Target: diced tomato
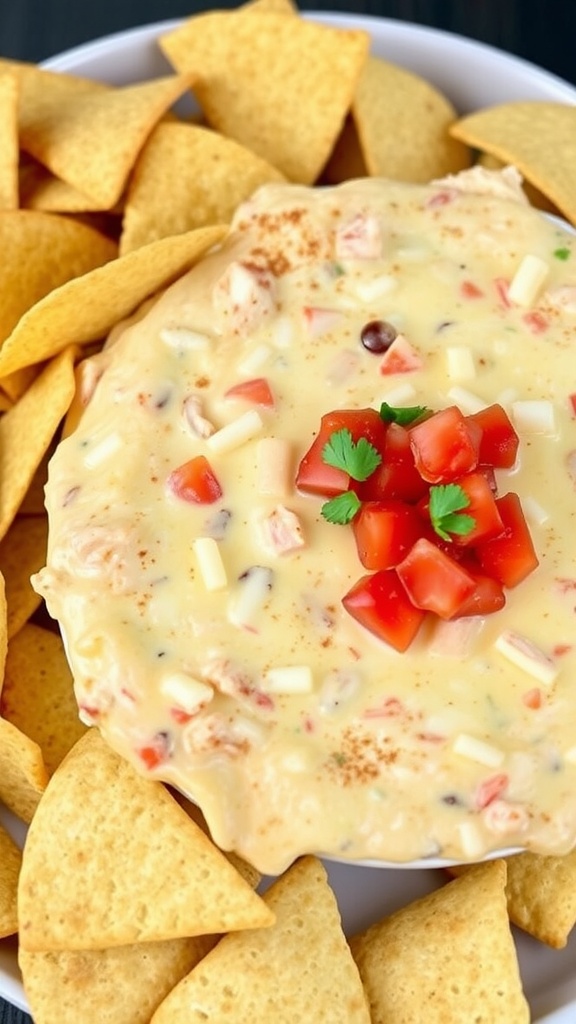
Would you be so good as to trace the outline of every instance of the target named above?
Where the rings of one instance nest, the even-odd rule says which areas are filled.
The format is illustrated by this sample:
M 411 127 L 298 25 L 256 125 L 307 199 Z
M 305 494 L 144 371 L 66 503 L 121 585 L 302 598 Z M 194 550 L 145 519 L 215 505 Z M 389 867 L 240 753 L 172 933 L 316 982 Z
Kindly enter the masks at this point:
M 460 564 L 426 538 L 421 538 L 414 545 L 406 557 L 395 569 L 411 601 L 416 607 L 433 612 L 443 619 L 449 619 L 455 616 L 460 608 L 473 592 L 476 586 L 475 578 Z
M 524 692 L 522 696 L 522 703 L 528 708 L 532 710 L 538 710 L 542 705 L 542 690 L 538 687 L 534 687 L 529 690 Z
M 576 393 L 573 393 L 568 396 L 572 415 L 576 417 Z
M 492 577 L 473 571 L 467 563 L 461 563 L 475 580 L 475 588 L 470 595 L 460 606 L 454 617 L 459 618 L 475 616 L 486 616 L 500 610 L 505 606 L 506 600 L 505 594 L 501 583 Z
M 386 501 L 372 501 L 364 503 L 352 522 L 352 526 L 360 560 L 366 569 L 391 569 L 400 562 L 423 532 L 423 522 L 416 509 L 412 506 L 400 501 L 391 499 Z
M 515 587 L 538 566 L 539 562 L 518 496 L 513 491 L 495 500 L 504 526 L 503 531 L 496 537 L 477 543 L 475 553 L 482 568 L 489 575 L 499 580 L 506 587 Z
M 456 482 L 466 494 L 469 500 L 469 504 L 463 511 L 474 519 L 476 525 L 466 534 L 452 534 L 454 544 L 468 547 L 473 546 L 481 539 L 485 539 L 498 534 L 503 530 L 503 524 L 493 492 L 485 476 L 479 472 L 474 472 L 459 478 Z
M 474 470 L 478 463 L 478 455 L 482 429 L 465 417 L 455 405 L 435 413 L 436 414 L 410 428 L 410 442 L 418 471 L 425 480 L 431 483 L 450 482 L 461 476 Z
M 501 405 L 494 404 L 488 407 L 468 416 L 468 421 L 473 422 L 481 427 L 482 431 L 479 448 L 479 463 L 496 468 L 511 468 L 515 464 L 519 442 L 519 438 L 507 414 Z
M 542 334 L 549 328 L 549 320 L 538 310 L 532 310 L 523 315 L 522 319 L 523 321 L 533 334 Z
M 325 445 L 333 433 L 344 428 L 349 429 L 355 442 L 364 437 L 377 448 L 378 452 L 383 453 L 387 427 L 376 410 L 372 408 L 333 410 L 322 417 L 319 432 L 313 443 L 300 462 L 296 478 L 296 487 L 306 493 L 330 497 L 346 491 L 350 485 L 350 476 L 342 470 L 325 464 L 322 458 L 322 453 Z
M 422 478 L 415 466 L 414 455 L 411 448 L 409 431 L 399 424 L 391 423 L 388 427 L 385 438 L 382 463 L 366 482 L 360 485 L 356 492 L 362 500 L 376 500 L 392 498 L 407 502 L 414 503 L 428 493 L 429 485 Z
M 140 748 L 136 751 L 144 765 L 148 770 L 152 770 L 167 760 L 169 755 L 169 737 L 167 733 L 163 732 L 159 732 L 154 736 L 149 744 Z
M 505 773 L 495 773 L 482 781 L 478 786 L 475 793 L 475 808 L 482 809 L 486 807 L 501 795 L 506 789 L 509 783 L 509 776 Z
M 389 375 L 412 372 L 422 369 L 423 365 L 423 361 L 419 354 L 402 334 L 398 334 L 384 355 L 379 365 L 379 372 L 384 375 Z
M 511 304 L 508 293 L 509 283 L 506 279 L 500 277 L 493 280 L 494 286 L 499 300 L 502 306 L 506 308 L 510 308 Z
M 229 399 L 241 399 L 256 405 L 273 408 L 275 404 L 274 396 L 271 390 L 268 380 L 263 377 L 239 382 L 228 389 L 224 394 L 224 398 Z
M 208 461 L 205 456 L 201 455 L 193 458 L 173 471 L 168 478 L 168 486 L 175 495 L 185 501 L 198 504 L 212 504 L 222 496 L 222 489 Z
M 474 299 L 482 297 L 484 293 L 481 288 L 471 281 L 465 279 L 460 286 L 460 293 L 463 298 L 468 299 Z
M 414 639 L 425 617 L 425 612 L 415 607 L 411 602 L 394 569 L 379 571 L 361 578 L 348 592 L 341 601 L 347 612 L 363 626 L 380 639 L 385 641 L 400 652 L 404 652 Z

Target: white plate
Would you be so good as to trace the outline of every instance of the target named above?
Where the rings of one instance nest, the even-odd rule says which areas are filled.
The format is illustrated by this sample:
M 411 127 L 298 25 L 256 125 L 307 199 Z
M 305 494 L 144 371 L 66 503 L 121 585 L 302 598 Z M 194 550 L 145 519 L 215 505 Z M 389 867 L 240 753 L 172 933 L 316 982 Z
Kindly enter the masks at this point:
M 340 27 L 363 27 L 372 34 L 374 52 L 423 76 L 449 96 L 461 113 L 499 102 L 523 99 L 555 101 L 576 104 L 576 89 L 559 78 L 527 62 L 486 45 L 445 32 L 398 21 L 341 14 L 315 13 L 306 16 Z M 326 866 L 339 902 L 346 932 L 352 934 L 385 914 L 437 887 L 445 879 L 442 871 L 424 870 L 400 871 L 331 863 Z M 46 62 L 45 67 L 119 84 L 158 77 L 171 70 L 156 45 L 156 37 L 178 24 L 172 20 L 120 33 L 76 48 Z M 515 932 L 524 987 L 532 1009 L 534 1024 L 573 1024 L 576 1020 L 576 933 L 564 951 L 551 950 L 521 933 Z M 14 943 L 0 941 L 0 996 L 27 1010 L 19 975 Z M 0 808 L 0 819 L 21 842 L 25 830 Z

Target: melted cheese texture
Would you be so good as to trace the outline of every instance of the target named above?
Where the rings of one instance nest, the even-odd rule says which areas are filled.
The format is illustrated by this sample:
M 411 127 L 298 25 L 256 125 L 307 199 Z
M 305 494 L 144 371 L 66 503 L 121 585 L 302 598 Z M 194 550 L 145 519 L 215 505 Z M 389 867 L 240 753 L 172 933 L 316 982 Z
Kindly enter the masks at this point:
M 327 189 L 267 185 L 238 211 L 226 242 L 114 334 L 102 352 L 84 365 L 80 389 L 81 419 L 52 459 L 47 494 L 50 528 L 47 565 L 33 581 L 63 629 L 81 715 L 140 770 L 178 787 L 201 805 L 217 844 L 240 853 L 264 872 L 277 873 L 303 852 L 401 862 L 429 856 L 475 860 L 498 848 L 520 846 L 546 853 L 567 852 L 576 840 L 576 418 L 570 395 L 576 388 L 576 249 L 574 236 L 515 199 L 469 193 L 452 182 L 420 187 L 369 179 Z M 448 623 L 428 621 L 406 653 L 401 655 L 368 633 L 344 611 L 340 599 L 363 573 L 351 528 L 331 525 L 321 517 L 322 499 L 296 492 L 295 471 L 327 410 L 380 405 L 382 401 L 440 409 L 456 403 L 466 413 L 498 401 L 507 409 L 521 437 L 518 464 L 497 474 L 499 490 L 519 493 L 538 555 L 539 569 L 507 594 L 506 608 L 494 615 Z M 363 326 L 376 318 L 391 323 L 407 342 L 414 368 L 390 376 L 359 340 Z M 174 486 L 173 472 L 198 455 L 205 456 L 222 492 L 210 505 L 192 502 Z M 245 383 L 265 378 L 274 405 L 255 404 Z

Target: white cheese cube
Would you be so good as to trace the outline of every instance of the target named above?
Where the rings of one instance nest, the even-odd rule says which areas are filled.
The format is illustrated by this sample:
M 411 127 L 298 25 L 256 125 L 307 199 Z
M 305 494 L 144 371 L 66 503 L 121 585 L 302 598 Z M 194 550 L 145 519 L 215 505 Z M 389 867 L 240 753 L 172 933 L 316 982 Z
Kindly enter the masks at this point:
M 122 437 L 115 432 L 110 434 L 86 449 L 83 462 L 86 468 L 91 469 L 96 468 L 116 454 L 122 448 Z
M 453 380 L 460 381 L 473 380 L 476 375 L 476 370 L 473 353 L 469 347 L 462 345 L 460 346 L 447 346 L 445 350 L 448 377 Z
M 537 255 L 527 254 L 522 260 L 508 288 L 508 297 L 511 302 L 521 306 L 528 307 L 533 305 L 549 273 L 549 265 Z
M 217 541 L 210 537 L 199 537 L 194 540 L 193 548 L 197 563 L 206 590 L 213 591 L 223 589 L 227 586 L 228 580 Z
M 519 432 L 523 433 L 553 435 L 556 431 L 554 408 L 553 403 L 546 399 L 539 400 L 521 400 L 513 402 L 511 408 L 514 425 Z
M 183 672 L 175 672 L 164 676 L 160 682 L 160 691 L 166 699 L 189 714 L 193 714 L 201 707 L 211 701 L 215 693 L 211 686 Z
M 459 755 L 489 767 L 497 768 L 503 763 L 505 756 L 504 752 L 500 749 L 478 738 L 465 733 L 460 733 L 453 742 L 453 751 Z
M 225 426 L 218 430 L 207 439 L 207 445 L 213 452 L 220 453 L 227 452 L 239 447 L 255 437 L 263 428 L 264 424 L 262 418 L 256 409 L 251 409 Z
M 557 676 L 559 671 L 557 664 L 535 644 L 525 636 L 511 630 L 506 630 L 496 640 L 494 646 L 507 659 L 522 670 L 543 684 L 549 686 L 553 683 Z
M 478 412 L 483 409 L 487 408 L 488 403 L 473 392 L 459 386 L 453 386 L 447 393 L 449 400 L 458 406 L 464 414 L 472 414 Z
M 283 694 L 301 694 L 311 692 L 313 687 L 313 675 L 309 666 L 288 666 L 269 669 L 264 675 L 264 688 L 268 693 Z
M 293 490 L 292 455 L 292 447 L 289 441 L 283 438 L 273 437 L 266 437 L 259 441 L 257 449 L 258 492 L 263 495 L 288 496 Z

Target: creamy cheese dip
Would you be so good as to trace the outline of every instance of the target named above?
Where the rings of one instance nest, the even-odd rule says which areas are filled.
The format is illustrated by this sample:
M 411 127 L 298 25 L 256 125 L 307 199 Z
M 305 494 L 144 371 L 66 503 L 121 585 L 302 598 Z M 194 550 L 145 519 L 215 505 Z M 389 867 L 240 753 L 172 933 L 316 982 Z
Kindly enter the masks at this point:
M 82 720 L 93 725 L 140 770 L 181 789 L 201 805 L 217 844 L 240 853 L 265 873 L 278 873 L 302 852 L 403 862 L 418 858 L 477 859 L 498 848 L 519 846 L 546 853 L 568 852 L 576 840 L 576 544 L 576 418 L 570 395 L 576 391 L 576 244 L 573 236 L 514 198 L 469 193 L 454 181 L 421 187 L 366 179 L 331 189 L 268 185 L 238 210 L 227 241 L 112 336 L 104 350 L 85 364 L 80 381 L 81 419 L 53 456 L 47 490 L 50 533 L 47 565 L 33 581 L 63 629 Z M 521 440 L 515 468 L 497 472 L 499 492 L 519 494 L 539 559 L 538 569 L 507 595 L 506 608 L 483 619 L 429 620 L 403 655 L 379 641 L 345 613 L 340 600 L 363 573 L 351 528 L 333 525 L 321 518 L 322 499 L 296 492 L 296 466 L 314 439 L 322 414 L 337 408 L 379 407 L 383 399 L 394 405 L 458 406 L 465 414 L 499 401 L 509 413 Z M 379 356 L 360 344 L 361 329 L 372 319 L 386 320 L 405 338 L 413 362 L 402 373 L 385 374 Z M 197 455 L 205 456 L 222 492 L 212 504 L 195 504 L 174 491 L 173 471 Z M 274 404 L 252 402 L 244 384 L 264 377 Z

